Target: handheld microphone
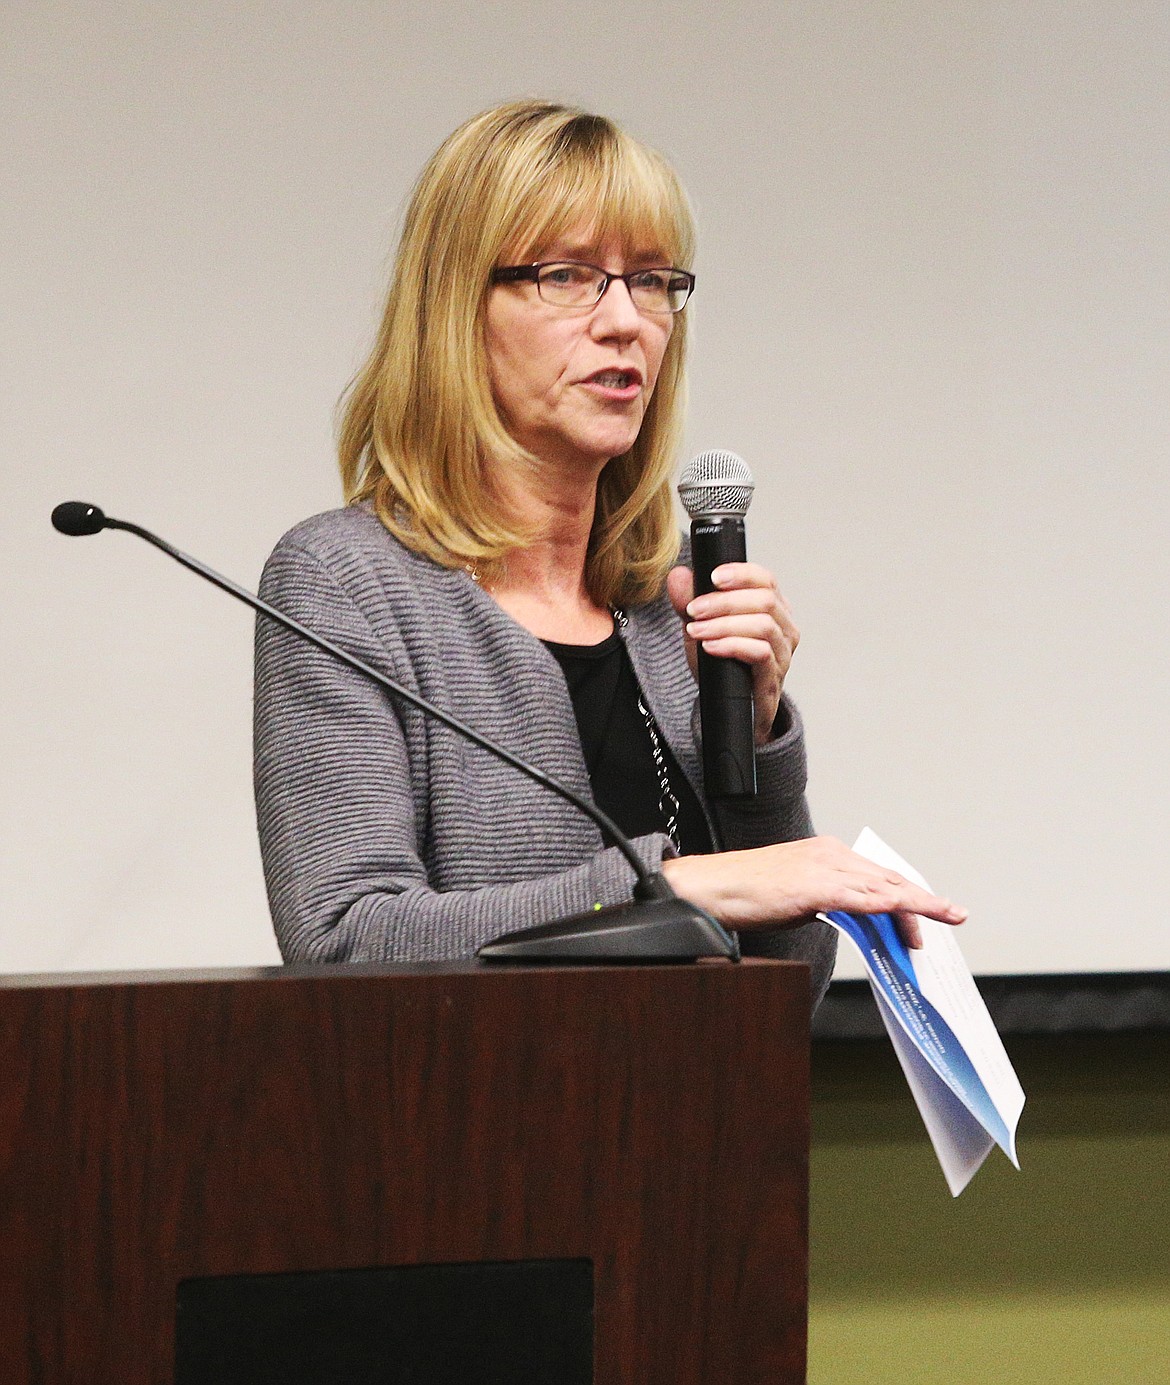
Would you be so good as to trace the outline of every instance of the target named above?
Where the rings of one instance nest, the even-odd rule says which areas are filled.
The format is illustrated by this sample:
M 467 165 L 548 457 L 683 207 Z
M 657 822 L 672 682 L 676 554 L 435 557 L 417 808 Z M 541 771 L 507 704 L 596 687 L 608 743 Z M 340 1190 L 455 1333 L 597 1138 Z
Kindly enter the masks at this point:
M 705 789 L 710 798 L 746 797 L 756 794 L 754 717 L 751 669 L 746 663 L 711 655 L 699 646 L 698 667 Z M 745 517 L 755 487 L 747 464 L 733 452 L 714 450 L 701 453 L 690 461 L 679 478 L 678 493 L 691 519 L 692 564 L 696 597 L 714 590 L 711 572 L 723 563 L 746 561 Z
M 107 516 L 98 506 L 76 501 L 59 503 L 52 512 L 52 525 L 68 536 L 88 536 L 106 529 L 118 529 L 137 535 L 204 579 L 442 724 L 574 805 L 612 838 L 637 876 L 632 901 L 501 935 L 478 949 L 477 956 L 492 961 L 689 961 L 708 956 L 739 960 L 739 943 L 708 912 L 676 896 L 661 872 L 649 872 L 626 835 L 596 805 L 335 644 L 141 526 Z

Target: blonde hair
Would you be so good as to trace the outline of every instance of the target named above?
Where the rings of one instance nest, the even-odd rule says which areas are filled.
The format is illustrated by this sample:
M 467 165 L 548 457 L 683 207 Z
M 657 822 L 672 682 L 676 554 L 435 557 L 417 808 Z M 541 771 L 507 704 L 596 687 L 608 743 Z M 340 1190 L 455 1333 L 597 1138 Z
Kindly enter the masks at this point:
M 447 567 L 472 566 L 487 576 L 530 539 L 486 481 L 486 463 L 531 464 L 532 458 L 507 432 L 492 396 L 483 323 L 492 270 L 506 253 L 510 262 L 523 261 L 578 225 L 588 225 L 598 241 L 614 238 L 628 247 L 651 248 L 687 268 L 693 255 L 694 227 L 681 185 L 665 159 L 602 117 L 544 102 L 524 101 L 493 108 L 468 121 L 447 139 L 426 165 L 409 204 L 378 337 L 371 355 L 342 397 L 339 460 L 346 501 L 370 501 L 381 520 L 404 544 Z M 676 317 L 655 388 L 634 447 L 609 462 L 601 473 L 586 568 L 589 593 L 602 604 L 631 604 L 657 596 L 679 545 L 669 486 L 684 405 L 685 313 Z

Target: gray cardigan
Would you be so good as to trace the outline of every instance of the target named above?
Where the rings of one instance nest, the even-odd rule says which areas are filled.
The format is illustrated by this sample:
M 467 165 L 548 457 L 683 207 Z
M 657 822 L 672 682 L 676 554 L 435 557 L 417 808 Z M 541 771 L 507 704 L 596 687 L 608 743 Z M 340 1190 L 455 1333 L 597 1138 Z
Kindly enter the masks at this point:
M 397 707 L 375 686 L 261 617 L 256 638 L 255 783 L 260 841 L 271 908 L 282 955 L 296 961 L 408 961 L 464 958 L 497 933 L 629 898 L 633 877 L 628 863 L 577 809 L 408 705 Z M 508 616 L 464 571 L 445 569 L 401 546 L 365 506 L 329 512 L 298 525 L 279 542 L 265 568 L 260 591 L 267 600 L 585 796 L 591 794 L 574 715 L 563 673 L 542 643 Z M 665 597 L 628 611 L 627 646 L 642 690 L 680 765 L 700 795 L 717 841 L 730 850 L 810 836 L 802 731 L 794 707 L 789 730 L 758 755 L 759 795 L 743 804 L 707 804 L 702 796 L 696 689 L 685 658 L 678 618 Z M 743 934 L 744 951 L 811 962 L 814 1001 L 820 997 L 832 967 L 836 934 L 813 920 L 800 928 Z M 673 851 L 665 834 L 638 837 L 637 848 L 651 869 Z

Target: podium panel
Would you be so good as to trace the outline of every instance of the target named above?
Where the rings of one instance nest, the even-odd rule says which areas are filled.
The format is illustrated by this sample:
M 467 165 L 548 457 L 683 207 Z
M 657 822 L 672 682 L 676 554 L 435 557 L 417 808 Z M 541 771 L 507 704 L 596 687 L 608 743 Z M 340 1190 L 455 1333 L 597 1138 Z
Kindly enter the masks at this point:
M 543 1382 L 536 1370 L 562 1371 L 557 1385 L 796 1385 L 804 1380 L 807 1270 L 808 978 L 803 966 L 755 960 L 733 965 L 510 969 L 471 964 L 383 968 L 346 966 L 0 979 L 0 1378 L 8 1385 L 204 1385 L 193 1372 L 234 1315 L 239 1360 L 256 1347 L 248 1319 L 277 1333 L 335 1331 L 334 1347 L 292 1354 L 303 1369 L 329 1370 L 365 1336 L 399 1374 L 369 1374 L 370 1381 L 427 1381 L 407 1364 L 469 1362 L 467 1382 Z M 491 1351 L 524 1341 L 536 1352 L 510 1376 L 485 1374 Z
M 588 1261 L 550 1261 L 406 1267 L 186 1280 L 178 1288 L 175 1385 L 383 1385 L 392 1380 L 427 1385 L 590 1385 L 593 1379 L 593 1269 Z

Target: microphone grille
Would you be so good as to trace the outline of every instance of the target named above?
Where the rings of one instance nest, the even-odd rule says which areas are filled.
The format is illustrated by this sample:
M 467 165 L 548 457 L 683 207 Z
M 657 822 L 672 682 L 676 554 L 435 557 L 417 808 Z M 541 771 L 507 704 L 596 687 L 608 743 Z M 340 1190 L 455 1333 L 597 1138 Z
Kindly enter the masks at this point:
M 679 496 L 689 515 L 721 514 L 739 516 L 745 515 L 750 505 L 754 488 L 752 475 L 745 461 L 733 452 L 715 449 L 703 452 L 692 458 L 681 474 L 678 487 Z

